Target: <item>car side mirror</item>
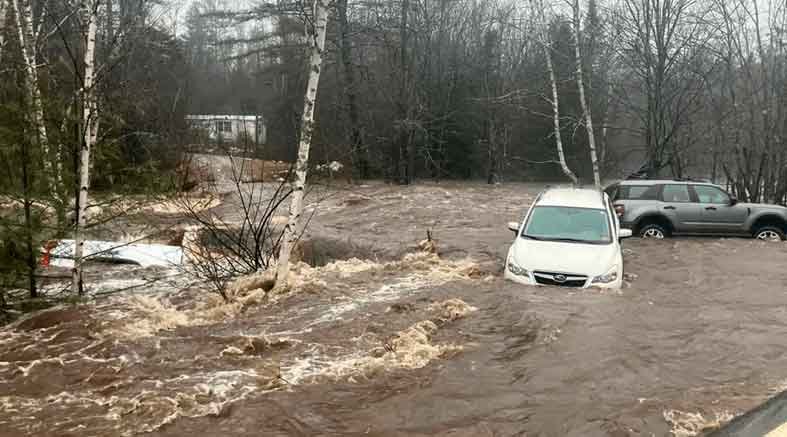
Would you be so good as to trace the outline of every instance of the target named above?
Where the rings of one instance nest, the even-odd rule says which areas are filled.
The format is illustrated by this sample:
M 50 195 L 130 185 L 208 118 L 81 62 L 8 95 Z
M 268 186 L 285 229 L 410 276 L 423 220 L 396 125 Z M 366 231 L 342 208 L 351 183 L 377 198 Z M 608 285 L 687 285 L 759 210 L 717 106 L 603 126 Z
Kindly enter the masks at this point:
M 518 234 L 519 230 L 519 223 L 517 222 L 508 222 L 508 229 L 512 231 L 513 232 Z
M 738 202 L 738 198 L 733 195 L 731 195 L 729 199 L 729 205 L 732 206 L 737 204 Z
M 627 238 L 632 237 L 633 233 L 631 229 L 621 228 L 619 231 L 619 238 Z

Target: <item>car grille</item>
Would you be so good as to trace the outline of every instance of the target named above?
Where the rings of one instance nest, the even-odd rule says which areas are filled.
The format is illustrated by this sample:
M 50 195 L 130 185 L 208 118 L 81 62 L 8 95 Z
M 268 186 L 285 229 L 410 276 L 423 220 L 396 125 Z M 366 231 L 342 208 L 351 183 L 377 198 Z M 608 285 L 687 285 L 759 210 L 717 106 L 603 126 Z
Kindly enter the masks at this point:
M 568 274 L 552 272 L 534 271 L 533 274 L 535 279 L 538 284 L 555 286 L 572 287 L 583 287 L 587 281 L 587 276 L 583 275 Z

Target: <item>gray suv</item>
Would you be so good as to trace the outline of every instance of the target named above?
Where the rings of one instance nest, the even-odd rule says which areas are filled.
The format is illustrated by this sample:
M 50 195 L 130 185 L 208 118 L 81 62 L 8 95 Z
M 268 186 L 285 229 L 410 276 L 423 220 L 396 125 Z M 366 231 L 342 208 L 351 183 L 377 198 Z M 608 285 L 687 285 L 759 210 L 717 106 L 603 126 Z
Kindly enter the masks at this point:
M 605 190 L 613 202 L 622 226 L 631 230 L 642 238 L 664 238 L 676 234 L 693 234 L 743 236 L 752 236 L 757 239 L 777 241 L 784 240 L 787 229 L 787 208 L 778 205 L 741 203 L 733 196 L 720 187 L 711 183 L 675 180 L 627 180 L 608 186 Z

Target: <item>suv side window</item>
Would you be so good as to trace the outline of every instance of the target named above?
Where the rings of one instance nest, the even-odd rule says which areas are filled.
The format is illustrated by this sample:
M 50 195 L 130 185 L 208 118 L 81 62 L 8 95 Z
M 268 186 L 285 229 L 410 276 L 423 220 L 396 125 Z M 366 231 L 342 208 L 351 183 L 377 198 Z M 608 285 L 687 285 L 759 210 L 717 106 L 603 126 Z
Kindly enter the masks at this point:
M 627 190 L 625 198 L 627 199 L 631 199 L 635 200 L 639 199 L 643 199 L 644 194 L 648 192 L 651 187 L 647 186 L 638 186 L 632 185 L 627 187 Z
M 662 185 L 653 185 L 646 189 L 641 195 L 638 199 L 641 200 L 659 200 Z
M 693 188 L 700 203 L 721 204 L 729 204 L 730 199 L 728 194 L 716 187 L 705 185 L 695 185 Z
M 662 200 L 666 202 L 691 202 L 691 197 L 689 192 L 688 185 L 682 184 L 681 185 L 675 184 L 664 185 L 662 192 Z

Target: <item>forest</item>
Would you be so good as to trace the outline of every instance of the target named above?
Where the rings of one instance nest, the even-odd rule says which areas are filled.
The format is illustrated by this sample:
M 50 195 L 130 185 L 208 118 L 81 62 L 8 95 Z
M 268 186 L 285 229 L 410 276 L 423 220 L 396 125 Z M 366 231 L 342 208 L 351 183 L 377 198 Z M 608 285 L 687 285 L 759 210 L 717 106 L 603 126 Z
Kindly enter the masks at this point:
M 314 148 L 316 160 L 348 162 L 356 178 L 383 178 L 403 184 L 419 178 L 482 178 L 490 181 L 563 179 L 555 142 L 561 137 L 568 167 L 584 181 L 593 181 L 589 142 L 593 138 L 602 179 L 624 177 L 639 170 L 651 176 L 704 178 L 730 184 L 741 199 L 784 201 L 785 165 L 783 160 L 785 60 L 784 51 L 785 13 L 783 4 L 752 1 L 647 0 L 527 2 L 446 0 L 330 2 L 326 47 L 317 105 Z M 219 1 L 195 1 L 187 11 L 182 38 L 191 63 L 189 111 L 260 112 L 271 122 L 270 153 L 282 159 L 293 159 L 307 71 L 301 43 L 310 12 L 298 3 L 260 4 L 236 13 Z M 554 113 L 559 116 L 559 129 L 555 131 Z

